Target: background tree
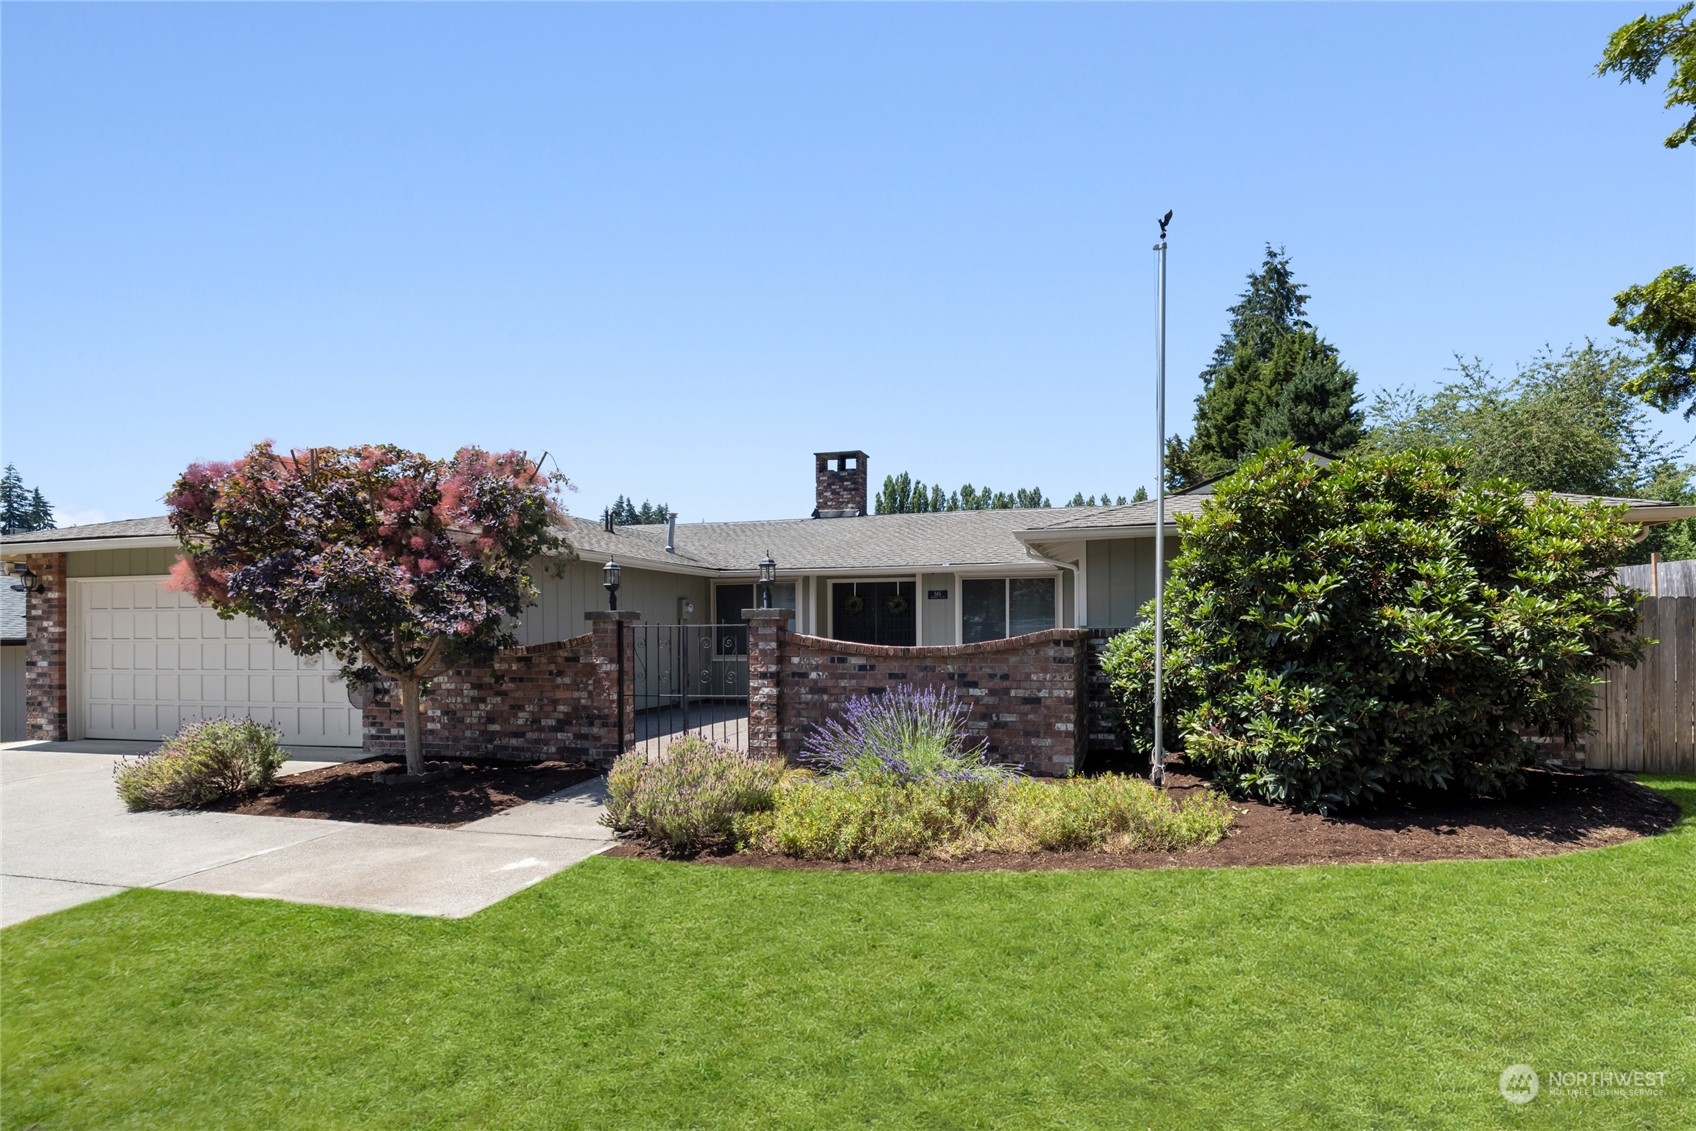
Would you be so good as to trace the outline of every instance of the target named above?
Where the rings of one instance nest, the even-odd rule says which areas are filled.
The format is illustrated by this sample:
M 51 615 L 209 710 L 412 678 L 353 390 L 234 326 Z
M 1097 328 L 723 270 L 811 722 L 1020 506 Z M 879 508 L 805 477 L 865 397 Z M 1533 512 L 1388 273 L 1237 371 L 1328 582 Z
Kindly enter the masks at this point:
M 47 530 L 56 528 L 52 506 L 43 495 L 38 487 L 31 491 L 28 513 L 29 530 Z
M 1526 502 L 1520 484 L 1498 479 L 1477 487 L 1461 453 L 1427 449 L 1382 456 L 1362 454 L 1322 467 L 1285 444 L 1265 452 L 1219 483 L 1199 516 L 1177 516 L 1183 540 L 1166 593 L 1167 709 L 1188 760 L 1207 768 L 1223 788 L 1305 808 L 1347 809 L 1398 789 L 1451 789 L 1497 795 L 1514 787 L 1539 753 L 1523 732 L 1575 738 L 1589 729 L 1592 684 L 1609 663 L 1636 663 L 1645 642 L 1636 636 L 1638 594 L 1605 584 L 1636 531 L 1600 502 L 1577 506 L 1546 495 Z M 1136 744 L 1145 751 L 1152 739 L 1152 623 L 1113 639 L 1103 661 Z
M 670 510 L 666 504 L 651 505 L 646 499 L 638 508 L 632 500 L 621 494 L 610 509 L 614 524 L 618 526 L 664 524 L 669 520 Z
M 14 534 L 55 528 L 53 509 L 40 490 L 27 488 L 14 465 L 8 462 L 0 476 L 0 534 Z
M 386 676 L 400 689 L 408 773 L 424 772 L 420 718 L 422 683 L 455 665 L 485 663 L 515 640 L 508 626 L 538 594 L 528 572 L 539 555 L 569 552 L 552 527 L 564 517 L 556 499 L 563 480 L 551 482 L 526 455 L 462 448 L 452 459 L 438 460 L 390 445 L 316 449 L 279 456 L 267 441 L 233 463 L 193 464 L 179 477 L 165 501 L 184 554 L 173 570 L 172 584 L 213 607 L 221 618 L 249 615 L 270 627 L 278 644 L 302 655 L 330 651 L 341 661 L 343 676 L 356 685 Z
M 1054 505 L 1039 487 L 1022 488 L 1009 492 L 994 490 L 988 486 L 978 487 L 968 483 L 949 493 L 938 485 L 928 485 L 905 472 L 887 476 L 874 502 L 873 514 L 923 513 L 972 510 L 1046 508 Z M 1116 499 L 1107 493 L 1085 497 L 1080 491 L 1065 505 L 1070 506 L 1114 505 Z M 1129 501 L 1139 502 L 1148 498 L 1147 488 L 1139 487 Z M 1127 501 L 1127 496 L 1117 495 L 1116 503 L 1123 506 Z
M 923 513 L 950 511 L 1049 507 L 1053 505 L 1038 487 L 1018 489 L 1012 492 L 998 492 L 986 486 L 980 488 L 968 483 L 948 494 L 938 485 L 928 485 L 905 472 L 887 476 L 874 502 L 873 514 Z
M 1287 253 L 1268 244 L 1260 271 L 1249 275 L 1247 288 L 1229 310 L 1230 323 L 1201 379 L 1204 390 L 1196 399 L 1195 432 L 1188 442 L 1175 435 L 1167 443 L 1168 486 L 1180 490 L 1231 470 L 1257 449 L 1285 440 L 1333 454 L 1343 454 L 1360 440 L 1362 417 L 1357 410 L 1356 374 L 1342 365 L 1337 350 L 1317 334 L 1305 317 L 1307 289 L 1294 281 Z
M 1693 469 L 1681 462 L 1686 450 L 1664 443 L 1642 403 L 1630 390 L 1641 361 L 1625 350 L 1588 344 L 1556 354 L 1545 349 L 1511 379 L 1499 380 L 1482 361 L 1457 359 L 1457 378 L 1425 396 L 1403 388 L 1376 396 L 1369 413 L 1373 426 L 1365 447 L 1383 453 L 1426 447 L 1458 447 L 1468 452 L 1465 473 L 1473 486 L 1503 478 L 1526 483 L 1531 489 L 1682 501 L 1691 496 Z M 1656 550 L 1669 559 L 1690 556 L 1696 524 L 1688 520 L 1658 527 L 1628 555 L 1628 560 L 1644 560 Z
M 1696 276 L 1686 264 L 1667 269 L 1648 284 L 1629 287 L 1615 296 L 1615 310 L 1608 322 L 1637 336 L 1650 350 L 1648 365 L 1631 382 L 1630 391 L 1667 412 L 1688 400 L 1686 419 L 1696 415 Z M 1651 82 L 1665 63 L 1672 62 L 1665 106 L 1669 109 L 1696 107 L 1696 25 L 1689 20 L 1694 6 L 1689 2 L 1668 13 L 1653 17 L 1643 15 L 1618 28 L 1610 38 L 1596 72 L 1600 75 L 1618 74 L 1620 82 Z M 1696 112 L 1694 108 L 1689 117 L 1663 141 L 1669 150 L 1696 143 Z
M 1133 503 L 1146 501 L 1148 497 L 1147 489 L 1139 486 L 1129 500 L 1125 495 L 1120 495 L 1115 498 L 1106 493 L 1098 497 L 1094 495 L 1086 497 L 1080 492 L 1076 493 L 1067 503 L 1067 507 L 1125 505 L 1129 502 Z

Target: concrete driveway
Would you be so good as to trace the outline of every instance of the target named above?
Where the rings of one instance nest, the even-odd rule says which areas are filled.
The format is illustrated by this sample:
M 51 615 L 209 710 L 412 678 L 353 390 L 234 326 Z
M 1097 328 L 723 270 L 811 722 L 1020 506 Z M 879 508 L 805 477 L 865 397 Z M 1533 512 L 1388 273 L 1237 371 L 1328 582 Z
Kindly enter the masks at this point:
M 129 812 L 118 799 L 112 782 L 113 766 L 123 754 L 145 752 L 148 744 L 90 741 L 75 743 L 31 743 L 0 746 L 0 927 L 135 887 L 151 887 L 277 899 L 381 911 L 452 917 L 467 916 L 611 845 L 611 833 L 597 823 L 603 810 L 604 782 L 600 779 L 453 830 L 205 812 Z M 282 773 L 295 773 L 360 756 L 357 751 L 296 747 Z

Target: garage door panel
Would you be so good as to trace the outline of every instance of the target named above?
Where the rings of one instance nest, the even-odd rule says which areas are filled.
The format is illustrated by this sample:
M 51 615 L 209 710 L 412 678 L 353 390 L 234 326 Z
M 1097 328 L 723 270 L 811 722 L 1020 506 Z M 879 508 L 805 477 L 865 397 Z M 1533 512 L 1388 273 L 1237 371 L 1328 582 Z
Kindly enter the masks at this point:
M 336 665 L 320 656 L 298 657 L 276 645 L 266 626 L 246 618 L 224 621 L 186 595 L 163 589 L 156 581 L 79 581 L 82 628 L 80 693 L 85 735 L 92 738 L 134 738 L 154 741 L 192 721 L 221 715 L 246 716 L 281 727 L 286 741 L 358 747 L 361 739 L 359 712 L 347 704 L 345 687 L 336 677 Z

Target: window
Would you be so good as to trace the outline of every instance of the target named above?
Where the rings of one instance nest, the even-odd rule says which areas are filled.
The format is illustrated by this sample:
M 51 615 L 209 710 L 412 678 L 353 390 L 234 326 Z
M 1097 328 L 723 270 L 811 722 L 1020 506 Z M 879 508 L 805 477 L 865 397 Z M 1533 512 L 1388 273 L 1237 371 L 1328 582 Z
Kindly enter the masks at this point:
M 966 578 L 961 581 L 962 643 L 970 643 L 1022 635 L 1055 627 L 1056 579 L 1049 577 L 1036 578 Z
M 916 583 L 909 581 L 832 582 L 832 636 L 839 640 L 890 646 L 913 646 L 917 640 Z

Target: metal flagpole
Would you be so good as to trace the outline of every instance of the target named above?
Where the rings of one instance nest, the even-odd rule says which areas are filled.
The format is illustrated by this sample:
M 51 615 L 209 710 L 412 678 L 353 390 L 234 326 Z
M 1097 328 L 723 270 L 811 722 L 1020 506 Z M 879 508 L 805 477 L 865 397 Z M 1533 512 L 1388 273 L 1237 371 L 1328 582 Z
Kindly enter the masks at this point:
M 1163 786 L 1165 755 L 1163 736 L 1164 614 L 1165 438 L 1165 365 L 1167 229 L 1173 214 L 1170 210 L 1159 220 L 1160 238 L 1155 247 L 1158 265 L 1157 302 L 1156 397 L 1156 442 L 1157 454 L 1155 548 L 1155 583 L 1153 734 L 1150 781 L 1156 787 Z

